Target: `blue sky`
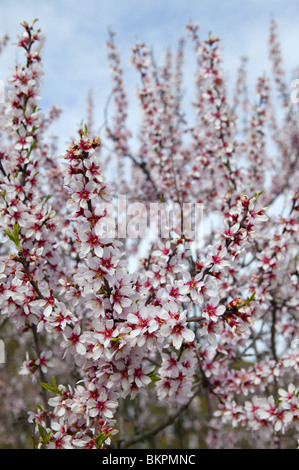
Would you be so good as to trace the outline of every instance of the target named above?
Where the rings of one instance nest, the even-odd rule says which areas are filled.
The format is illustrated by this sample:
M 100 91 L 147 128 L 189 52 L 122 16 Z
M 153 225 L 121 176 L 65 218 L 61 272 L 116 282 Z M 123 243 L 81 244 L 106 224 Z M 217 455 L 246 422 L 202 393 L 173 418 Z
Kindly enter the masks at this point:
M 62 150 L 70 136 L 75 134 L 78 125 L 86 116 L 86 96 L 91 88 L 94 94 L 96 103 L 95 115 L 98 128 L 102 124 L 104 107 L 110 91 L 110 76 L 107 64 L 105 43 L 109 26 L 117 32 L 117 43 L 121 51 L 128 91 L 133 95 L 133 88 L 138 82 L 138 76 L 130 70 L 129 62 L 132 46 L 138 38 L 153 48 L 158 61 L 169 46 L 174 50 L 180 37 L 186 36 L 184 28 L 189 19 L 200 24 L 200 37 L 205 39 L 210 31 L 217 34 L 222 40 L 224 65 L 227 78 L 231 83 L 235 79 L 241 56 L 246 55 L 249 60 L 249 75 L 253 86 L 255 78 L 269 69 L 267 44 L 269 23 L 272 14 L 278 22 L 285 68 L 289 72 L 299 65 L 299 0 L 118 0 L 0 0 L 0 37 L 7 32 L 13 41 L 17 34 L 21 32 L 20 22 L 24 20 L 30 22 L 35 18 L 39 18 L 39 26 L 45 33 L 44 67 L 45 75 L 42 92 L 41 106 L 45 111 L 53 104 L 58 105 L 63 111 L 61 118 L 53 127 L 53 133 L 58 134 Z M 10 74 L 9 69 L 17 58 L 15 49 L 11 44 L 0 57 L 0 78 L 5 80 Z M 191 45 L 186 58 L 185 79 L 187 94 L 191 98 L 193 74 L 192 63 L 194 57 Z M 134 125 L 134 114 L 130 122 Z

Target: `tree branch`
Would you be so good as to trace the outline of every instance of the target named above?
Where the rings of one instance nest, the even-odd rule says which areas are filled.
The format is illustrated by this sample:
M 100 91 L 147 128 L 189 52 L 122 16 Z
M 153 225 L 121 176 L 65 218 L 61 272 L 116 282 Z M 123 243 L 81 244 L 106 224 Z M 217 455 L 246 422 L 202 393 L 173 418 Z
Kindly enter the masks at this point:
M 128 448 L 140 442 L 151 438 L 156 435 L 164 429 L 175 422 L 175 421 L 189 406 L 196 395 L 198 390 L 196 391 L 185 405 L 181 406 L 178 410 L 167 417 L 159 424 L 153 427 L 152 429 L 143 431 L 137 436 L 133 438 L 126 441 L 120 441 L 119 446 L 121 448 Z

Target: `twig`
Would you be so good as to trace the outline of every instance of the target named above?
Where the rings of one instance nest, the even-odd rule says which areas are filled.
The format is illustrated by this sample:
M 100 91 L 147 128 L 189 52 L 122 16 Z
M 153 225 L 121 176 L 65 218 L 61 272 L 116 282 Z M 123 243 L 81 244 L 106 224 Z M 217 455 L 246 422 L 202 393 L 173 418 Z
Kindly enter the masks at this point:
M 175 421 L 189 406 L 196 395 L 198 390 L 196 391 L 185 405 L 181 406 L 176 412 L 170 415 L 166 418 L 159 424 L 155 426 L 151 429 L 142 432 L 136 437 L 120 443 L 120 448 L 128 448 L 139 442 L 149 439 L 156 435 L 164 429 L 175 422 Z

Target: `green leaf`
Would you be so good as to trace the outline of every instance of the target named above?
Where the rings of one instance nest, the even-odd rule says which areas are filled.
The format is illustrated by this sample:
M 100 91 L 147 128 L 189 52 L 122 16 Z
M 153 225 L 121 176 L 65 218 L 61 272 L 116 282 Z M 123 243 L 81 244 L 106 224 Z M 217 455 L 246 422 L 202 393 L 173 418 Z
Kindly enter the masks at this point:
M 161 380 L 160 376 L 154 371 L 146 375 L 149 377 L 150 377 L 153 382 L 156 382 Z
M 111 340 L 111 342 L 120 343 L 121 342 L 121 338 L 111 338 L 110 342 Z
M 243 302 L 239 308 L 241 308 L 247 305 L 252 301 L 256 299 L 255 298 L 256 293 L 255 292 Z
M 18 251 L 20 247 L 19 236 L 20 229 L 19 224 L 15 224 L 14 227 L 14 233 L 12 233 L 10 229 L 6 230 L 4 230 L 4 232 L 8 237 L 11 241 L 13 241 L 18 249 Z
M 52 433 L 52 430 L 48 431 L 48 432 L 39 424 L 38 423 L 38 428 L 41 438 L 41 443 L 47 445 L 50 441 L 50 437 Z
M 31 28 L 34 26 L 35 22 L 39 21 L 38 18 L 35 18 L 32 23 L 31 26 Z
M 150 377 L 153 382 L 157 382 L 161 380 L 161 377 L 157 374 L 155 374 Z
M 104 286 L 101 286 L 100 290 L 99 288 L 99 294 L 101 295 L 105 295 L 106 293 L 105 287 Z
M 260 193 L 254 194 L 256 195 L 252 198 L 253 202 L 255 202 L 259 196 L 264 192 L 262 191 L 258 192 Z
M 95 444 L 97 448 L 101 448 L 105 441 L 111 434 L 111 432 L 107 433 L 101 432 L 95 439 Z
M 52 382 L 53 386 L 57 387 L 57 382 L 55 376 L 52 377 Z
M 17 222 L 14 226 L 14 236 L 16 244 L 19 246 L 19 239 L 20 227 L 18 223 Z
M 62 393 L 59 389 L 57 385 L 56 379 L 53 375 L 52 380 L 52 385 L 48 383 L 41 382 L 40 384 L 43 388 L 52 393 L 62 395 Z
M 46 437 L 47 433 L 45 429 L 39 424 L 38 423 L 38 428 L 40 435 L 43 439 Z
M 54 387 L 51 385 L 50 384 L 41 382 L 40 385 L 45 389 L 48 391 L 49 391 L 55 394 L 59 394 L 59 390 L 55 387 Z
M 28 153 L 27 157 L 28 159 L 31 153 L 37 145 L 37 141 L 34 141 L 31 145 L 29 150 Z
M 14 242 L 14 236 L 10 230 L 8 229 L 9 230 L 4 230 L 4 232 L 8 237 L 10 240 Z
M 13 241 L 18 249 L 19 251 L 20 246 L 19 239 L 19 235 L 20 229 L 19 224 L 15 224 L 14 227 L 14 233 L 12 233 L 10 229 L 6 230 L 3 230 L 4 232 L 8 237 L 11 241 Z

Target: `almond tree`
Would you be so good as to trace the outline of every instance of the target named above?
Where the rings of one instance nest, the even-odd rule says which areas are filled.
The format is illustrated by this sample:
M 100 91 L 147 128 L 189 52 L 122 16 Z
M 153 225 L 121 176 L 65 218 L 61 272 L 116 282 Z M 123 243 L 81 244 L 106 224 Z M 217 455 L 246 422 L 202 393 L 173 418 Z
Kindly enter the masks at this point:
M 2 236 L 0 270 L 1 313 L 4 338 L 15 338 L 14 357 L 13 367 L 1 367 L 1 410 L 5 424 L 0 431 L 5 446 L 30 446 L 23 430 L 32 427 L 33 445 L 40 448 L 160 447 L 162 438 L 171 445 L 186 447 L 235 448 L 245 444 L 249 447 L 296 447 L 299 405 L 297 377 L 299 358 L 293 346 L 298 334 L 298 271 L 297 267 L 298 225 L 298 108 L 291 101 L 282 65 L 276 23 L 270 25 L 270 49 L 274 81 L 282 106 L 278 120 L 273 100 L 271 78 L 265 76 L 257 78 L 255 98 L 248 100 L 245 61 L 241 64 L 234 99 L 230 100 L 224 75 L 219 38 L 215 34 L 201 41 L 197 24 L 187 24 L 187 38 L 180 40 L 175 55 L 168 51 L 160 68 L 147 45 L 139 41 L 132 47 L 132 65 L 140 78 L 137 97 L 142 117 L 134 145 L 131 140 L 137 130 L 128 128 L 128 98 L 115 33 L 110 31 L 107 46 L 113 86 L 105 112 L 105 136 L 93 135 L 92 94 L 88 95 L 88 127 L 83 124 L 62 157 L 56 154 L 55 143 L 47 138 L 48 127 L 60 112 L 55 106 L 44 116 L 38 105 L 42 73 L 43 35 L 34 22 L 22 24 L 24 31 L 16 46 L 24 51 L 24 64 L 17 64 L 7 88 L 7 99 L 2 107 L 0 169 Z M 145 250 L 142 237 L 129 239 L 121 222 L 114 228 L 119 195 L 125 195 L 127 202 L 149 214 L 154 204 L 179 208 L 181 217 L 190 205 L 203 204 L 205 228 L 202 244 L 194 248 L 193 231 L 181 221 L 173 226 L 160 224 L 169 234 L 151 239 Z M 191 123 L 183 105 L 183 65 L 187 39 L 194 46 L 196 63 L 194 107 L 196 119 Z M 111 183 L 104 178 L 112 166 L 115 176 Z M 272 156 L 267 147 L 270 138 L 275 151 Z M 114 102 L 112 119 L 108 104 Z M 128 267 L 134 258 L 134 270 Z

